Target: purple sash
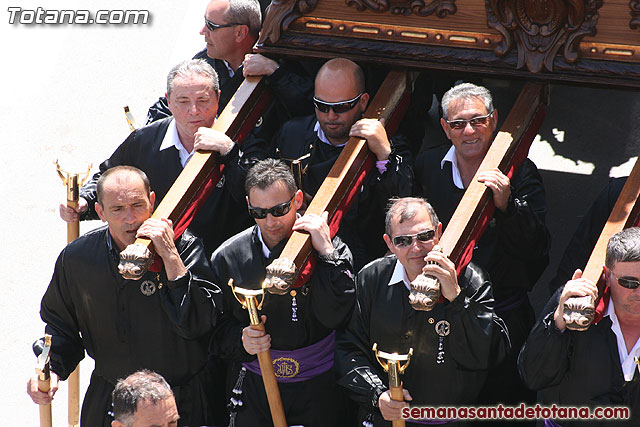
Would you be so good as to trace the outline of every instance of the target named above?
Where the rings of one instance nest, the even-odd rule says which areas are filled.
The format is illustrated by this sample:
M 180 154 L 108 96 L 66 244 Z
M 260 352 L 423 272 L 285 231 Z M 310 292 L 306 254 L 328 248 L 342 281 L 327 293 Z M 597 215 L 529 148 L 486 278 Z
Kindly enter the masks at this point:
M 316 343 L 306 347 L 290 351 L 276 350 L 272 349 L 270 350 L 277 382 L 288 383 L 305 381 L 324 373 L 332 368 L 334 360 L 334 343 L 335 331 L 332 331 L 329 335 Z M 261 371 L 257 359 L 251 362 L 242 364 L 248 371 L 261 376 Z
M 544 426 L 547 427 L 562 427 L 561 425 L 557 423 L 552 419 L 545 419 L 544 422 Z

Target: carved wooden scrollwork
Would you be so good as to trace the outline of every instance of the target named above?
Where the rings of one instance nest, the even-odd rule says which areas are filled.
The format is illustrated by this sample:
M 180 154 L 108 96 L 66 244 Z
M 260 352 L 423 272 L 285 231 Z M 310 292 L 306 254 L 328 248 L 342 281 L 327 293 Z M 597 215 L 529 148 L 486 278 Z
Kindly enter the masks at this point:
M 631 19 L 629 25 L 631 29 L 640 29 L 640 0 L 631 0 L 629 4 L 630 10 Z
M 279 40 L 281 31 L 286 31 L 291 23 L 296 19 L 303 15 L 307 14 L 313 11 L 317 3 L 317 0 L 273 0 L 268 7 L 258 43 L 261 44 L 268 40 L 272 43 L 276 43 Z
M 575 63 L 579 57 L 579 43 L 585 35 L 595 36 L 599 9 L 602 5 L 602 0 L 485 0 L 488 25 L 501 33 L 503 39 L 494 50 L 498 56 L 504 55 L 516 44 L 518 52 L 518 68 L 526 67 L 530 72 L 539 73 L 543 67 L 553 72 L 554 57 L 562 47 L 564 59 L 570 63 Z
M 426 3 L 425 0 L 344 0 L 347 6 L 354 7 L 360 11 L 367 9 L 377 12 L 389 12 L 393 14 L 403 15 L 407 16 L 413 14 L 420 16 L 428 16 L 434 14 L 440 18 L 444 18 L 448 15 L 456 13 L 457 9 L 455 4 L 455 0 L 436 0 Z

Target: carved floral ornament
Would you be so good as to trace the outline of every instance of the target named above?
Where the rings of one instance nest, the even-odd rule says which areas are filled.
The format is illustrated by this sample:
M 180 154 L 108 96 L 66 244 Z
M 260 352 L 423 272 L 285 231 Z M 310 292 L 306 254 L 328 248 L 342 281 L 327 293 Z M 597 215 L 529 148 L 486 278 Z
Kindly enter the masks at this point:
M 592 36 L 596 34 L 596 26 L 598 18 L 598 10 L 602 5 L 602 0 L 485 0 L 488 25 L 501 33 L 503 39 L 493 51 L 499 56 L 503 56 L 516 44 L 518 52 L 518 68 L 526 67 L 530 71 L 538 74 L 543 68 L 552 72 L 554 59 L 559 50 L 563 47 L 563 57 L 569 63 L 575 63 L 579 58 L 579 43 L 585 35 Z
M 450 14 L 455 14 L 457 10 L 454 0 L 434 0 L 425 4 L 425 0 L 345 0 L 346 5 L 354 7 L 361 12 L 367 9 L 377 12 L 383 13 L 388 11 L 392 13 L 407 16 L 413 13 L 419 16 L 428 16 L 434 14 L 440 18 L 444 18 Z
M 631 29 L 640 29 L 640 0 L 631 0 L 629 3 L 631 19 L 629 25 Z

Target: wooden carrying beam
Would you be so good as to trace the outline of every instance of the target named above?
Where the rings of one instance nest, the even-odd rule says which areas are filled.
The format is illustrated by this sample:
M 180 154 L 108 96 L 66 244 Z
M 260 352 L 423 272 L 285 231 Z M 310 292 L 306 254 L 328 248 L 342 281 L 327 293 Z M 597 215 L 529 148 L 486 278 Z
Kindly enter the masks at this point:
M 542 122 L 544 115 L 544 107 L 547 100 L 547 87 L 539 84 L 527 83 L 522 90 L 507 118 L 491 145 L 484 159 L 461 200 L 447 226 L 440 240 L 440 245 L 445 255 L 453 261 L 459 274 L 470 260 L 474 246 L 473 242 L 481 236 L 492 216 L 494 208 L 491 191 L 482 183 L 477 181 L 476 177 L 479 172 L 495 168 L 499 169 L 508 176 L 524 161 L 530 146 Z
M 364 166 L 370 154 L 366 140 L 352 136 L 348 141 L 305 212 L 321 215 L 326 211 L 330 214 L 328 218 L 332 218 L 341 202 Z M 389 120 L 410 85 L 410 79 L 414 76 L 406 71 L 391 71 L 389 73 L 365 112 L 364 118 L 372 118 Z M 312 249 L 311 238 L 308 233 L 294 231 L 287 242 L 279 258 L 271 266 L 281 264 L 286 266 L 283 270 L 295 273 L 278 278 L 286 282 L 286 287 L 292 286 L 296 279 L 304 262 L 309 256 Z M 272 293 L 272 287 L 266 288 Z M 270 271 L 268 267 L 268 278 Z
M 151 218 L 166 218 L 172 220 L 175 224 L 190 204 L 202 189 L 214 168 L 218 167 L 217 156 L 214 152 L 196 151 L 174 183 L 153 214 Z M 256 107 L 267 94 L 265 84 L 260 77 L 249 77 L 245 79 L 214 124 L 212 128 L 221 132 L 234 139 L 250 125 L 251 129 L 257 118 L 263 111 Z M 153 261 L 153 248 L 151 240 L 147 238 L 139 238 L 122 252 L 119 268 L 121 275 L 126 279 L 138 280 L 145 273 Z
M 605 285 L 602 280 L 603 267 L 605 262 L 607 245 L 610 238 L 618 232 L 630 227 L 637 226 L 640 219 L 640 162 L 636 161 L 631 173 L 628 178 L 600 235 L 581 276 L 597 284 L 601 295 Z M 586 330 L 594 320 L 596 302 L 589 297 L 574 297 L 568 299 L 565 305 L 565 313 L 564 318 L 567 328 L 574 330 Z

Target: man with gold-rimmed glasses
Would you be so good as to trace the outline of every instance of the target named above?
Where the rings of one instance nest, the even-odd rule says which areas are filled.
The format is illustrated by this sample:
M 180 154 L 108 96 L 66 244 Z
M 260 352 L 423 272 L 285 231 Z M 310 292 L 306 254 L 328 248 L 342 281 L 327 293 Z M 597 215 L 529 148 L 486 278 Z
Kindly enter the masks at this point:
M 535 394 L 525 388 L 518 375 L 516 365 L 517 352 L 524 342 L 535 319 L 527 294 L 532 288 L 548 264 L 549 233 L 545 225 L 546 203 L 542 179 L 534 163 L 527 159 L 510 179 L 499 170 L 478 170 L 493 141 L 498 123 L 498 111 L 494 108 L 492 96 L 487 88 L 469 83 L 460 83 L 446 92 L 441 101 L 443 116 L 440 120 L 443 131 L 451 143 L 425 150 L 417 157 L 414 169 L 416 186 L 415 193 L 428 199 L 438 213 L 445 228 L 474 177 L 491 190 L 496 210 L 488 227 L 474 249 L 473 261 L 489 273 L 494 290 L 496 312 L 505 322 L 509 330 L 513 350 L 502 365 L 494 370 L 482 395 L 486 400 L 482 403 L 517 403 L 535 401 Z

